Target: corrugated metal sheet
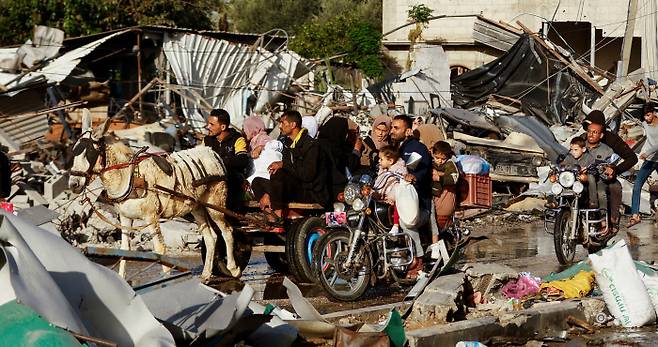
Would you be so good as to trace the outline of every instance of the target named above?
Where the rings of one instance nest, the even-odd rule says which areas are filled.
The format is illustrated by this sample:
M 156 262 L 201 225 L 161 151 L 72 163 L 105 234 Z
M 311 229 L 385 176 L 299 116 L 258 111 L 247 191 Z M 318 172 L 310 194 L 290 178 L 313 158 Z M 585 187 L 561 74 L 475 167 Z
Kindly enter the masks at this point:
M 250 98 L 256 98 L 255 112 L 261 111 L 270 103 L 275 102 L 281 91 L 287 90 L 294 76 L 300 58 L 294 53 L 287 51 L 270 52 L 262 48 L 239 44 L 194 34 L 172 34 L 166 33 L 163 46 L 163 50 L 176 77 L 178 84 L 188 87 L 180 91 L 187 95 L 182 101 L 183 110 L 194 128 L 202 128 L 205 124 L 205 115 L 206 111 L 202 111 L 200 105 L 207 104 L 214 108 L 224 108 L 231 114 L 233 125 L 240 127 L 248 111 L 247 106 Z M 200 95 L 204 101 L 198 100 Z
M 44 137 L 49 128 L 47 115 L 40 115 L 36 116 L 31 114 L 29 115 L 25 115 L 6 117 L 0 118 L 0 141 L 5 145 L 9 147 L 11 151 L 18 150 L 22 144 Z
M 6 87 L 10 88 L 14 87 L 22 83 L 45 76 L 48 82 L 62 82 L 80 62 L 81 59 L 90 53 L 103 43 L 112 38 L 123 34 L 131 30 L 124 30 L 107 36 L 66 53 L 50 62 L 49 64 L 42 68 L 28 74 L 19 80 L 15 81 Z

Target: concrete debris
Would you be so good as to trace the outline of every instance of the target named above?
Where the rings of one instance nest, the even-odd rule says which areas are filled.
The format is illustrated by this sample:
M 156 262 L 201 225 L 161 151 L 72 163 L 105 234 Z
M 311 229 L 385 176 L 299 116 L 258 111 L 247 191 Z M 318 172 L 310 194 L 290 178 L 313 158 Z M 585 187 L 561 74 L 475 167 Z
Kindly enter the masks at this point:
M 501 288 L 507 280 L 518 278 L 518 271 L 510 267 L 499 264 L 467 263 L 461 269 L 466 274 L 474 292 L 480 292 L 484 298 L 489 297 L 497 290 Z
M 527 197 L 522 200 L 512 204 L 504 209 L 505 211 L 512 212 L 532 212 L 536 211 L 540 212 L 544 210 L 545 206 L 546 200 L 538 198 L 532 197 Z
M 462 319 L 464 307 L 464 293 L 466 276 L 463 272 L 451 275 L 441 276 L 430 283 L 416 300 L 412 309 L 411 320 L 422 321 L 430 321 L 438 323 L 446 323 Z

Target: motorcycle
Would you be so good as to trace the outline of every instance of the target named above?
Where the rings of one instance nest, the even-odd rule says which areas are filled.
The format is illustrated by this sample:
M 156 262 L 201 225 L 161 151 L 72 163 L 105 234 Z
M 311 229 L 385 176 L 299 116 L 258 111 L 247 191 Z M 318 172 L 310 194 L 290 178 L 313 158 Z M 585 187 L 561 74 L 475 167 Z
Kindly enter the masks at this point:
M 549 225 L 553 224 L 553 236 L 556 256 L 560 264 L 569 265 L 573 263 L 576 251 L 577 245 L 582 245 L 591 254 L 605 247 L 612 235 L 602 228 L 602 223 L 609 227 L 607 206 L 599 206 L 595 208 L 586 208 L 588 204 L 587 196 L 583 195 L 588 178 L 588 174 L 593 175 L 598 180 L 603 179 L 605 169 L 609 164 L 602 163 L 593 165 L 584 169 L 551 166 L 549 173 L 549 178 L 553 183 L 551 187 L 551 195 L 554 199 L 554 206 L 548 206 L 544 212 L 544 227 L 547 232 L 551 233 Z M 596 189 L 596 187 L 588 187 L 588 189 Z
M 373 193 L 378 187 L 373 187 L 373 178 L 367 174 L 360 177 L 352 177 L 339 198 L 340 201 L 334 204 L 334 212 L 327 212 L 326 219 L 328 232 L 320 238 L 314 251 L 315 271 L 324 290 L 335 299 L 343 301 L 352 301 L 361 297 L 369 287 L 379 281 L 391 281 L 402 284 L 414 284 L 416 280 L 405 280 L 406 275 L 412 264 L 415 252 L 414 244 L 409 234 L 402 232 L 390 235 L 392 224 L 392 206 L 373 198 Z M 426 266 L 436 269 L 437 262 L 448 263 L 452 249 L 470 232 L 460 227 L 458 220 L 454 220 L 439 234 L 444 242 L 438 244 L 443 248 L 435 252 L 441 255 L 438 260 L 426 262 Z M 400 175 L 386 173 L 392 179 L 403 179 Z

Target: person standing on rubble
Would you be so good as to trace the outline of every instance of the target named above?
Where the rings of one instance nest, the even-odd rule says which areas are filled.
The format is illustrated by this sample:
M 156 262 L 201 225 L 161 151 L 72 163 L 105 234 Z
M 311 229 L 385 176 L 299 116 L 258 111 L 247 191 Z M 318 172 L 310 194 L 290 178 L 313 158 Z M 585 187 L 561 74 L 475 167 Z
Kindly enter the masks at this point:
M 245 180 L 249 163 L 249 155 L 247 149 L 247 142 L 240 132 L 233 128 L 230 128 L 230 116 L 226 110 L 220 109 L 213 109 L 207 119 L 207 125 L 208 135 L 204 137 L 204 144 L 218 153 L 227 169 L 227 182 L 228 188 L 227 203 L 227 207 L 233 209 L 239 206 L 242 188 L 242 184 Z
M 640 205 L 640 198 L 642 187 L 653 171 L 658 171 L 658 116 L 655 112 L 655 106 L 653 102 L 649 102 L 644 105 L 643 111 L 644 119 L 643 126 L 646 139 L 644 144 L 640 152 L 639 159 L 645 160 L 637 174 L 633 189 L 631 213 L 632 215 L 628 224 L 629 228 L 641 222 L 641 218 L 639 213 Z
M 617 234 L 618 230 L 622 193 L 621 183 L 615 178 L 619 175 L 625 172 L 634 166 L 638 160 L 634 152 L 624 141 L 619 135 L 606 128 L 605 116 L 601 110 L 594 110 L 588 114 L 582 124 L 583 128 L 588 132 L 584 136 L 587 141 L 588 148 L 596 147 L 600 143 L 605 144 L 611 148 L 613 152 L 619 156 L 622 161 L 616 164 L 611 164 L 606 168 L 605 173 L 608 179 L 601 183 L 607 185 L 609 211 L 610 215 L 610 223 L 605 233 Z
M 432 179 L 432 157 L 427 147 L 420 142 L 413 136 L 412 125 L 412 119 L 407 115 L 399 115 L 394 117 L 391 125 L 390 136 L 392 141 L 399 146 L 400 156 L 406 163 L 414 152 L 420 155 L 421 159 L 417 166 L 409 170 L 409 174 L 405 175 L 405 180 L 413 184 L 419 199 L 419 206 L 421 213 L 421 221 L 412 229 L 403 230 L 410 235 L 414 243 L 415 249 L 414 260 L 409 269 L 408 274 L 408 278 L 416 278 L 420 270 L 423 270 L 423 257 L 424 253 L 419 234 L 418 229 L 429 221 L 429 211 L 431 207 L 432 187 L 431 189 Z

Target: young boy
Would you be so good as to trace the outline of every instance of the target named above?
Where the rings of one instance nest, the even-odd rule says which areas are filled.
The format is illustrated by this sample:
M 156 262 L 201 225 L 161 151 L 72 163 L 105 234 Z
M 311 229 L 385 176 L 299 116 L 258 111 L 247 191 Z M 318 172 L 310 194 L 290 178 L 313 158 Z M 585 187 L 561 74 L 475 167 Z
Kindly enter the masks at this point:
M 392 172 L 404 176 L 408 173 L 405 162 L 400 157 L 398 150 L 392 146 L 385 146 L 379 149 L 379 171 L 376 179 L 374 185 L 376 189 L 374 198 L 383 200 L 389 204 L 394 208 L 393 221 L 393 226 L 389 233 L 394 234 L 399 234 L 399 217 L 395 203 L 395 189 L 399 183 L 399 179 L 388 175 L 382 175 L 386 172 Z
M 587 150 L 585 138 L 579 137 L 574 137 L 570 143 L 570 151 L 569 149 L 570 156 L 567 156 L 560 164 L 561 167 L 569 167 L 578 166 L 582 171 L 591 165 L 596 163 L 596 159 Z M 599 197 L 597 194 L 597 185 L 594 175 L 588 174 L 588 180 L 587 185 L 589 201 L 589 208 L 597 208 L 599 205 Z M 603 192 L 603 196 L 605 197 L 605 192 Z
M 444 229 L 447 222 L 454 212 L 456 204 L 456 187 L 459 177 L 459 172 L 455 163 L 451 158 L 455 155 L 449 143 L 442 141 L 437 141 L 432 148 L 433 163 L 432 186 L 432 192 L 437 218 L 437 222 L 439 229 Z M 439 235 L 432 235 L 432 243 L 439 242 Z

